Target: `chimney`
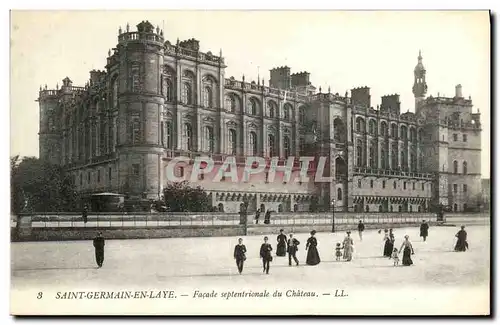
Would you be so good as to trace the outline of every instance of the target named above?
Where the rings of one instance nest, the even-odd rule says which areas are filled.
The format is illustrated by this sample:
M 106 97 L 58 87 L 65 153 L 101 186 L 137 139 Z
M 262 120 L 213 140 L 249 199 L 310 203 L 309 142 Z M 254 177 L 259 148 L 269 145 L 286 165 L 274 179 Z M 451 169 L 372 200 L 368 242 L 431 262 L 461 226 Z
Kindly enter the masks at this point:
M 455 95 L 456 98 L 463 98 L 462 93 L 462 88 L 461 84 L 457 84 L 455 88 L 456 88 Z

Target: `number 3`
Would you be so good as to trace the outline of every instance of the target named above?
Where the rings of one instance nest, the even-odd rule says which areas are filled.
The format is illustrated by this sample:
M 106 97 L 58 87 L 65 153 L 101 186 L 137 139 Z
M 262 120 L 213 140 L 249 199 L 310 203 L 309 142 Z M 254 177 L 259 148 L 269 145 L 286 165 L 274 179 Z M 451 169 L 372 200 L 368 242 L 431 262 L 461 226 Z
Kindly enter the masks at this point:
M 43 295 L 43 292 L 38 292 L 37 297 L 37 299 L 41 299 Z

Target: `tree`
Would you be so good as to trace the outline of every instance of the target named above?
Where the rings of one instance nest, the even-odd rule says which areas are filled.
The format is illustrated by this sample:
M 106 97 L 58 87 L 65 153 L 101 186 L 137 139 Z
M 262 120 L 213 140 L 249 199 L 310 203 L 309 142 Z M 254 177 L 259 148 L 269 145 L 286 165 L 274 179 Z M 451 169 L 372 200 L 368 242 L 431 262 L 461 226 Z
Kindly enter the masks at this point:
M 182 182 L 169 183 L 163 190 L 162 200 L 164 201 L 167 209 L 172 212 L 208 212 L 213 210 L 212 207 L 211 201 L 207 193 L 199 186 L 195 188 L 191 187 L 187 181 Z
M 40 212 L 72 211 L 78 207 L 79 197 L 75 189 L 72 178 L 59 166 L 44 162 L 35 157 L 25 157 L 21 159 L 17 156 L 11 158 L 11 212 L 15 214 L 28 211 Z

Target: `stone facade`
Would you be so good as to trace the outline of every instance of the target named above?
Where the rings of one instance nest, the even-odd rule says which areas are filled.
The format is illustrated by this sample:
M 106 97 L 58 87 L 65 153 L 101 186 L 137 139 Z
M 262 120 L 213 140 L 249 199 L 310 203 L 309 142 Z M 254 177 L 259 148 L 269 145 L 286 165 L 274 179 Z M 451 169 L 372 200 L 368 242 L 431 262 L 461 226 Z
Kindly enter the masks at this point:
M 106 71 L 91 71 L 88 83 L 83 87 L 75 87 L 69 78 L 64 78 L 61 89 L 40 88 L 40 158 L 66 167 L 74 176 L 74 182 L 81 193 L 114 192 L 126 194 L 130 198 L 158 198 L 167 181 L 166 165 L 176 157 L 210 156 L 216 163 L 215 171 L 196 181 L 211 194 L 213 205 L 226 212 L 237 212 L 243 202 L 248 202 L 251 211 L 260 208 L 278 211 L 308 211 L 313 205 L 326 211 L 334 200 L 337 211 L 404 212 L 428 211 L 431 205 L 441 203 L 461 212 L 474 204 L 481 190 L 480 179 L 481 128 L 479 114 L 472 113 L 472 101 L 462 97 L 461 85 L 456 87 L 456 96 L 452 98 L 426 96 L 426 74 L 420 53 L 414 72 L 415 113 L 402 113 L 398 94 L 382 96 L 381 105 L 373 109 L 369 87 L 354 88 L 343 96 L 312 86 L 308 72 L 291 74 L 289 66 L 271 69 L 268 87 L 258 78 L 257 82 L 226 78 L 223 56 L 199 52 L 199 41 L 192 39 L 173 44 L 164 40 L 163 31 L 146 21 L 137 25 L 137 31 L 119 30 L 117 47 L 108 52 Z M 213 177 L 227 156 L 235 156 L 238 174 L 243 175 L 245 156 L 278 157 L 281 165 L 288 156 L 323 156 L 328 158 L 324 174 L 335 179 L 330 183 L 303 182 L 299 176 L 300 165 L 296 159 L 293 163 L 292 180 L 284 180 L 281 172 L 271 181 L 266 171 L 247 180 L 214 182 Z M 176 165 L 176 174 L 189 180 L 193 163 Z M 317 160 L 311 163 L 309 177 L 313 177 L 317 166 Z

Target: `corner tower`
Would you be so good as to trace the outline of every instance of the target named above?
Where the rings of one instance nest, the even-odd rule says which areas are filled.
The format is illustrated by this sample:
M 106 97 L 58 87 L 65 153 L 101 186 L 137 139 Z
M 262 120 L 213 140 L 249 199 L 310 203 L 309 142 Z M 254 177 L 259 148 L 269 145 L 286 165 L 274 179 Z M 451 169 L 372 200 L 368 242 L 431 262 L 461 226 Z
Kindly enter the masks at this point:
M 61 164 L 61 135 L 59 122 L 60 118 L 58 90 L 48 90 L 46 84 L 43 90 L 40 86 L 39 96 L 37 100 L 39 104 L 40 115 L 39 122 L 39 156 L 41 160 L 55 164 Z
M 418 62 L 414 70 L 414 82 L 412 90 L 415 97 L 415 111 L 418 115 L 420 103 L 424 100 L 427 91 L 426 76 L 426 71 L 423 65 L 422 60 L 421 51 L 419 51 Z
M 160 137 L 161 113 L 163 109 L 164 99 L 161 93 L 161 68 L 163 64 L 164 46 L 163 32 L 147 21 L 144 21 L 137 25 L 137 31 L 129 31 L 128 23 L 125 32 L 119 31 L 117 51 L 119 64 L 118 89 L 118 134 L 117 149 L 119 158 L 118 167 L 118 176 L 121 189 L 130 199 L 155 199 L 159 197 L 162 186 L 161 182 L 162 178 L 161 160 L 163 151 Z

